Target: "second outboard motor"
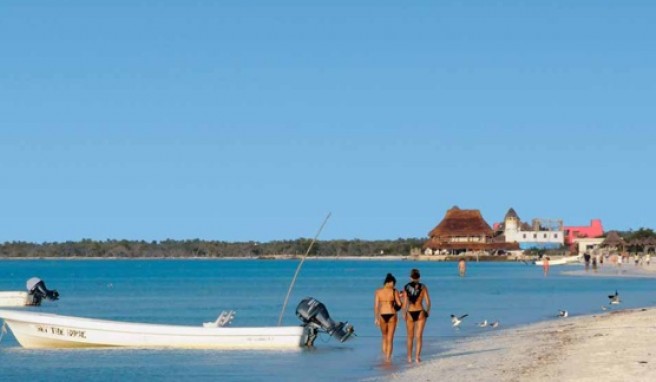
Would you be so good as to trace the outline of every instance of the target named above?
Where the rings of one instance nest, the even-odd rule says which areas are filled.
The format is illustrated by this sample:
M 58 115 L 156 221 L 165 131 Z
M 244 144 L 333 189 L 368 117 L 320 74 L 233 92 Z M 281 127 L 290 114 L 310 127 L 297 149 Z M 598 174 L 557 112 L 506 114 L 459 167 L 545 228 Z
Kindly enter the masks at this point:
M 59 293 L 55 290 L 48 290 L 46 286 L 44 281 L 36 277 L 33 277 L 28 280 L 26 284 L 27 290 L 28 290 L 27 305 L 38 306 L 44 298 L 54 301 L 59 298 Z
M 316 339 L 318 330 L 324 331 L 341 342 L 345 342 L 354 332 L 354 326 L 346 322 L 341 322 L 335 323 L 330 317 L 324 304 L 314 298 L 308 297 L 300 302 L 296 309 L 296 315 L 302 321 L 304 326 L 308 329 L 307 338 L 304 338 L 304 344 L 309 347 L 313 346 L 314 340 Z

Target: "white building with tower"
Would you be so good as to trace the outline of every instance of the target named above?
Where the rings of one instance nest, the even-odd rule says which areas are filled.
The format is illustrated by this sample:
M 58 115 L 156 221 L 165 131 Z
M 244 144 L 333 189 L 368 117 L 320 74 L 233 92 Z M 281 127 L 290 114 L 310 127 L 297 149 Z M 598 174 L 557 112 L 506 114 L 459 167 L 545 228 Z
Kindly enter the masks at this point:
M 530 249 L 534 248 L 545 249 L 554 249 L 561 248 L 564 244 L 564 233 L 562 220 L 544 219 L 533 219 L 530 224 L 521 221 L 514 209 L 510 208 L 506 214 L 502 223 L 496 225 L 497 230 L 502 232 L 505 237 L 505 242 L 517 242 L 521 249 Z

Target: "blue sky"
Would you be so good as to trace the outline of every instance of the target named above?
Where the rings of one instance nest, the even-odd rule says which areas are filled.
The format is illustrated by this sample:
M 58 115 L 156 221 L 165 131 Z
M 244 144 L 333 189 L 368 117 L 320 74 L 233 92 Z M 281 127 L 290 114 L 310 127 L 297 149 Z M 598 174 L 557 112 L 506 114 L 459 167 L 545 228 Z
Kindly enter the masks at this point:
M 568 225 L 586 225 L 591 218 L 601 218 L 606 228 L 624 229 L 655 225 L 656 89 L 656 3 L 649 1 L 192 1 L 5 1 L 0 4 L 0 241 L 59 241 L 83 239 L 147 239 L 275 240 L 312 236 L 328 212 L 333 214 L 321 238 L 389 239 L 425 236 L 451 206 L 480 209 L 489 223 L 500 219 L 512 205 L 522 218 L 563 218 Z

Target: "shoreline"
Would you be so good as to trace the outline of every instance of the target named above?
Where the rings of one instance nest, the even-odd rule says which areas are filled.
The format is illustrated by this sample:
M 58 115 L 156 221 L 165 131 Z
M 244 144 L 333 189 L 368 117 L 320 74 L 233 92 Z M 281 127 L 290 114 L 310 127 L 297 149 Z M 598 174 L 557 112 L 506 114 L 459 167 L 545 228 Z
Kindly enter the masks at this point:
M 426 357 L 420 365 L 409 365 L 404 370 L 373 380 L 469 381 L 551 381 L 555 380 L 599 382 L 606 381 L 656 381 L 656 360 L 652 359 L 656 352 L 656 306 L 642 308 L 620 309 L 602 313 L 563 318 L 556 318 L 456 340 L 445 342 L 446 351 Z M 564 275 L 579 277 L 656 278 L 656 264 L 636 266 L 632 264 L 604 266 L 596 272 L 584 269 L 564 271 Z
M 174 257 L 161 256 L 155 257 L 132 257 L 102 256 L 86 257 L 72 256 L 50 257 L 4 257 L 0 256 L 0 260 L 14 260 L 18 261 L 33 260 L 69 260 L 73 261 L 88 260 L 100 261 L 105 260 L 111 261 L 118 260 L 212 260 L 210 261 L 219 260 L 300 260 L 303 256 L 285 255 L 269 256 L 227 257 L 182 257 L 184 256 Z M 313 257 L 309 256 L 304 260 L 308 261 L 343 260 L 374 260 L 391 261 L 414 260 L 409 256 L 338 256 L 330 257 L 326 256 L 320 257 Z
M 625 263 L 620 266 L 616 264 L 610 264 L 599 267 L 595 270 L 590 268 L 590 269 L 569 270 L 561 272 L 563 275 L 579 277 L 607 277 L 630 278 L 651 278 L 656 277 L 656 263 L 652 263 L 649 265 L 644 264 L 640 265 L 628 264 Z
M 273 255 L 269 256 L 250 256 L 236 257 L 232 256 L 218 257 L 186 256 L 123 257 L 115 256 L 91 256 L 87 257 L 81 256 L 25 257 L 14 257 L 0 256 L 0 260 L 15 260 L 19 261 L 28 260 L 95 260 L 99 261 L 106 260 L 110 261 L 117 260 L 299 260 L 303 257 L 300 255 Z M 371 261 L 407 261 L 430 262 L 458 262 L 460 258 L 457 257 L 447 258 L 432 256 L 392 255 L 374 256 L 309 256 L 304 259 L 307 261 L 358 260 Z M 529 258 L 522 259 L 501 257 L 497 259 L 490 257 L 479 259 L 481 263 L 487 262 L 494 263 L 519 263 L 529 261 L 533 260 Z M 468 259 L 469 262 L 477 262 L 474 260 Z
M 651 359 L 656 352 L 656 308 L 649 307 L 545 321 L 516 328 L 504 329 L 492 334 L 476 336 L 448 343 L 446 351 L 431 357 L 418 366 L 412 365 L 400 372 L 377 379 L 436 381 L 551 381 L 555 380 L 578 381 L 617 381 L 624 380 L 641 381 L 656 380 L 656 360 Z

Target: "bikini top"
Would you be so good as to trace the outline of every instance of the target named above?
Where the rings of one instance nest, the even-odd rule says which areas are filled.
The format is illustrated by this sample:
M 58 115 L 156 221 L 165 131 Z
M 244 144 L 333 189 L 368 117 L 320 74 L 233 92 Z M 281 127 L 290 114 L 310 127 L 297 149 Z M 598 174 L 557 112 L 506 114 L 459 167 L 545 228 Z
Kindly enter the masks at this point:
M 423 289 L 423 284 L 413 281 L 405 285 L 404 290 L 408 299 L 411 304 L 415 304 L 421 295 L 421 293 Z

